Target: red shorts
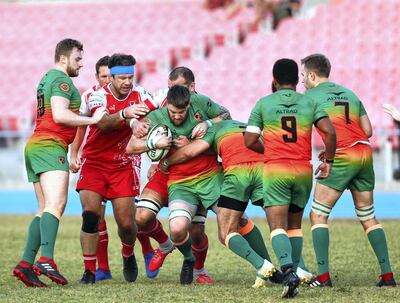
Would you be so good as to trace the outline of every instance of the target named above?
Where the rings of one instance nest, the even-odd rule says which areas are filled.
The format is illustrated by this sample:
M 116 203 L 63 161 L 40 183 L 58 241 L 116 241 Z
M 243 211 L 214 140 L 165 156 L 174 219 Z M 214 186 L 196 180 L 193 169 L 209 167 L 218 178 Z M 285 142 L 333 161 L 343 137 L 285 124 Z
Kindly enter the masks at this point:
M 82 167 L 80 173 L 76 188 L 77 191 L 86 190 L 94 191 L 106 199 L 111 199 L 125 197 L 136 197 L 139 193 L 139 185 L 135 170 L 129 166 L 129 169 L 111 170 L 104 169 L 97 166 L 85 163 Z
M 148 189 L 153 191 L 161 195 L 164 200 L 167 204 L 168 198 L 168 186 L 167 188 L 168 175 L 164 174 L 160 171 L 157 169 L 155 173 L 145 186 L 144 189 Z

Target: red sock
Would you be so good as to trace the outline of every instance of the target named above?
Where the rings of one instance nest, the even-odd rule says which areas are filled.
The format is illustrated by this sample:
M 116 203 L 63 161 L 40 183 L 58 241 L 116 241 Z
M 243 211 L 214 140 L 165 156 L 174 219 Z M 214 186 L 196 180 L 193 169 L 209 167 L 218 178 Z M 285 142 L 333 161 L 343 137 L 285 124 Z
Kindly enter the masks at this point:
M 393 279 L 393 273 L 391 272 L 386 273 L 381 275 L 383 281 L 388 281 L 392 279 Z
M 109 272 L 110 271 L 109 267 L 108 258 L 108 236 L 106 223 L 103 219 L 98 226 L 99 238 L 97 250 L 97 258 L 98 266 L 100 270 Z
M 160 244 L 164 243 L 168 240 L 168 236 L 163 229 L 163 227 L 161 223 L 158 219 L 155 219 L 149 224 L 145 227 L 141 229 L 141 231 L 145 232 L 148 236 L 154 239 Z
M 22 260 L 17 264 L 25 268 L 33 267 L 32 266 L 33 264 L 28 263 Z
M 131 245 L 120 242 L 122 243 L 122 253 L 123 257 L 127 258 L 133 255 L 134 253 L 134 244 Z
M 141 244 L 143 256 L 150 252 L 154 251 L 154 249 L 151 244 L 149 236 L 145 233 L 139 228 L 137 235 L 137 238 Z
M 85 271 L 88 270 L 89 270 L 94 273 L 96 272 L 96 255 L 94 254 L 83 254 L 84 266 Z
M 192 250 L 196 260 L 195 259 L 194 269 L 199 270 L 203 268 L 204 266 L 207 255 L 208 249 L 208 238 L 206 234 L 204 234 L 204 238 L 203 239 L 200 243 L 196 244 L 196 243 L 192 241 Z
M 318 275 L 318 279 L 319 281 L 324 283 L 325 282 L 330 278 L 330 276 L 329 272 L 325 272 L 327 273 L 324 273 L 320 275 Z

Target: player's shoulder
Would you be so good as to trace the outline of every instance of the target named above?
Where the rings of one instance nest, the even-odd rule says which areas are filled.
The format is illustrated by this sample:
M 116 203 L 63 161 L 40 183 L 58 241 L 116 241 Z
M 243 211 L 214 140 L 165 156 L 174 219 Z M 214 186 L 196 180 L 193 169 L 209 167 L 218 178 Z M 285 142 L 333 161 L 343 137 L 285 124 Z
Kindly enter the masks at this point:
M 99 90 L 101 87 L 97 84 L 95 85 L 94 85 L 87 89 L 81 94 L 82 96 L 82 98 L 86 98 L 95 91 Z
M 191 103 L 195 103 L 200 105 L 205 104 L 207 103 L 205 102 L 211 101 L 210 97 L 207 96 L 203 94 L 199 93 L 194 93 L 196 94 L 192 94 L 190 99 L 191 101 Z
M 159 89 L 154 92 L 153 93 L 153 101 L 158 107 L 159 108 L 165 107 L 167 104 L 167 100 L 168 88 L 161 88 L 163 89 Z

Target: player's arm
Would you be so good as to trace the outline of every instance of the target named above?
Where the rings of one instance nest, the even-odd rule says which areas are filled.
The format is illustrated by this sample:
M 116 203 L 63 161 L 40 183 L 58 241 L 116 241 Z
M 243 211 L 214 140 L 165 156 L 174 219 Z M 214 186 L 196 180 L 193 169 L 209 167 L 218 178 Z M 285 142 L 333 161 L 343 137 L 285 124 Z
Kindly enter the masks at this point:
M 256 104 L 251 113 L 249 119 L 244 136 L 244 143 L 246 147 L 258 153 L 263 154 L 264 152 L 264 146 L 263 141 L 260 140 L 261 133 L 263 128 L 263 123 L 261 113 L 261 107 L 262 103 L 260 99 Z
M 106 108 L 100 108 L 94 112 L 94 113 L 91 117 L 81 116 L 73 112 L 69 109 L 69 105 L 70 101 L 67 98 L 59 96 L 52 96 L 50 100 L 53 119 L 55 123 L 58 123 L 70 126 L 82 126 L 94 124 L 98 123 L 106 113 Z
M 383 105 L 384 111 L 384 112 L 388 114 L 395 120 L 399 122 L 400 122 L 400 110 L 397 109 L 391 104 L 388 103 Z
M 206 141 L 201 139 L 198 139 L 193 141 L 187 145 L 179 149 L 166 159 L 163 159 L 161 162 L 160 168 L 162 172 L 166 172 L 169 167 L 177 164 L 184 163 L 190 160 L 206 151 L 210 148 L 210 144 Z
M 70 146 L 70 161 L 69 167 L 72 173 L 74 173 L 78 172 L 81 166 L 81 163 L 79 157 L 79 151 L 81 146 L 83 142 L 87 127 L 88 126 L 79 126 L 77 130 L 74 140 Z
M 149 110 L 147 106 L 143 104 L 135 104 L 121 110 L 113 114 L 107 114 L 97 123 L 97 127 L 104 131 L 109 131 L 119 127 L 122 121 L 125 121 L 128 126 L 132 125 L 131 124 L 131 119 L 137 119 L 147 114 Z
M 319 159 L 325 161 L 319 165 L 315 172 L 319 179 L 326 178 L 330 174 L 332 163 L 333 165 L 336 149 L 336 133 L 334 127 L 330 121 L 329 117 L 325 116 L 317 120 L 314 124 L 322 134 L 322 138 L 325 146 L 324 159 Z
M 360 125 L 362 129 L 368 138 L 370 138 L 372 136 L 373 132 L 371 123 L 369 119 L 368 115 L 364 115 L 360 117 Z

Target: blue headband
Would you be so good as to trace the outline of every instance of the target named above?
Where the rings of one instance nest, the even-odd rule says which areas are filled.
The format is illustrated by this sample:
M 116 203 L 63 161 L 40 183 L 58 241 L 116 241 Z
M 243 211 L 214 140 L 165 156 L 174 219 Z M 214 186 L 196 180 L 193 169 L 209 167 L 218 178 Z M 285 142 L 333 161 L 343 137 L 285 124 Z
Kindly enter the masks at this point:
M 115 66 L 110 69 L 111 76 L 112 75 L 129 74 L 134 74 L 134 66 L 132 65 L 130 66 Z

